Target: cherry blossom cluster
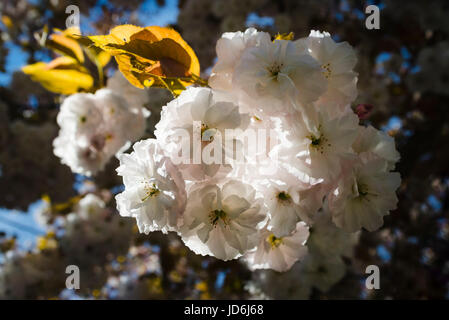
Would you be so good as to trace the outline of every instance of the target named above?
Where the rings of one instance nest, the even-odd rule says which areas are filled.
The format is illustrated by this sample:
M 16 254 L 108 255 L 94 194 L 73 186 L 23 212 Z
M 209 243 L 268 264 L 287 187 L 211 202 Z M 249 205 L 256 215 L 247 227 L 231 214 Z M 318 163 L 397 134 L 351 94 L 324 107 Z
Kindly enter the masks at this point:
M 244 32 L 224 33 L 217 43 L 217 60 L 209 80 L 209 88 L 190 87 L 162 109 L 160 122 L 156 125 L 155 138 L 136 142 L 131 153 L 119 155 L 120 165 L 116 172 L 123 177 L 125 189 L 115 197 L 120 215 L 134 217 L 141 232 L 177 232 L 188 247 L 196 253 L 227 260 L 243 257 L 251 269 L 271 269 L 285 271 L 307 256 L 309 235 L 324 204 L 333 224 L 344 232 L 354 233 L 362 228 L 373 232 L 383 224 L 383 217 L 396 207 L 397 199 L 395 192 L 401 183 L 399 174 L 392 171 L 399 157 L 392 137 L 370 126 L 362 126 L 350 105 L 357 96 L 356 54 L 348 42 L 336 43 L 328 33 L 312 31 L 308 37 L 297 40 L 272 40 L 269 34 L 250 28 Z
M 57 122 L 60 127 L 59 135 L 53 142 L 54 154 L 60 158 L 62 163 L 68 165 L 73 172 L 89 176 L 94 175 L 103 168 L 113 156 L 128 148 L 131 143 L 142 137 L 146 127 L 145 119 L 150 113 L 142 106 L 145 100 L 146 92 L 133 87 L 128 83 L 123 84 L 120 78 L 124 76 L 117 72 L 109 81 L 108 86 L 93 93 L 79 93 L 71 95 L 64 100 L 57 117 Z M 135 90 L 140 91 L 140 94 L 135 94 Z
M 281 273 L 270 270 L 259 270 L 252 273 L 251 280 L 247 283 L 245 287 L 252 297 L 258 299 L 309 299 L 313 287 L 322 292 L 327 292 L 338 282 L 343 278 L 346 273 L 346 265 L 343 258 L 352 259 L 354 254 L 354 248 L 358 241 L 360 232 L 348 233 L 338 227 L 332 222 L 329 211 L 325 203 L 323 209 L 319 210 L 315 217 L 307 243 L 308 253 L 304 258 L 296 263 L 286 272 Z M 250 269 L 254 269 L 254 261 L 251 259 L 253 255 L 248 255 L 247 264 Z

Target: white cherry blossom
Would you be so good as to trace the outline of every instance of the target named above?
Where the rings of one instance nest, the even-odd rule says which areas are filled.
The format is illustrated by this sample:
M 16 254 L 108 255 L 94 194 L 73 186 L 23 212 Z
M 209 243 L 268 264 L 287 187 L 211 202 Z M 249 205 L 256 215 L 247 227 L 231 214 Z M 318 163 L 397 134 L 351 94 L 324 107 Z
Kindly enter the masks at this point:
M 303 104 L 310 103 L 318 99 L 321 94 L 326 90 L 326 81 L 322 73 L 318 62 L 305 50 L 300 50 L 290 41 L 281 40 L 271 41 L 264 40 L 260 42 L 257 47 L 250 48 L 244 52 L 235 70 L 233 78 L 234 87 L 238 88 L 256 100 L 256 101 L 267 113 L 285 112 L 285 102 L 295 97 Z M 276 99 L 284 102 L 277 102 Z
M 185 204 L 185 191 L 184 182 L 176 168 L 168 158 L 162 154 L 162 151 L 155 139 L 147 139 L 134 144 L 132 153 L 119 155 L 120 165 L 117 169 L 118 174 L 123 177 L 123 182 L 125 186 L 125 190 L 116 196 L 117 205 L 119 212 L 122 216 L 134 217 L 137 221 L 139 231 L 147 234 L 153 231 L 161 231 L 165 233 L 169 231 L 178 231 L 178 228 L 182 221 L 182 215 Z
M 308 228 L 304 222 L 298 222 L 293 233 L 283 237 L 277 237 L 271 232 L 266 229 L 266 228 L 260 232 L 260 241 L 255 251 L 248 253 L 245 258 L 251 270 L 262 269 L 272 269 L 279 272 L 284 272 L 290 269 L 294 263 L 303 257 L 307 254 L 307 248 L 305 244 L 309 235 Z
M 343 162 L 351 158 L 354 154 L 352 149 L 352 145 L 357 137 L 358 121 L 358 117 L 352 112 L 341 115 L 333 118 L 326 110 L 318 110 L 312 106 L 307 109 L 302 114 L 297 116 L 297 121 L 292 124 L 290 139 L 291 139 L 292 146 L 286 150 L 288 154 L 292 155 L 297 160 L 296 164 L 314 178 L 335 179 L 341 171 Z
M 270 41 L 270 35 L 265 32 L 260 32 L 253 28 L 249 28 L 242 32 L 241 31 L 235 32 L 229 32 L 223 33 L 221 37 L 217 42 L 216 47 L 217 57 L 217 61 L 212 70 L 212 72 L 208 82 L 211 87 L 215 89 L 226 90 L 232 90 L 232 79 L 234 74 L 234 70 L 242 54 L 246 49 L 257 46 L 262 41 Z
M 336 43 L 328 32 L 320 33 L 322 32 L 312 30 L 308 38 L 303 38 L 295 41 L 296 47 L 300 50 L 305 49 L 317 60 L 326 79 L 328 84 L 326 93 L 320 97 L 317 105 L 328 110 L 332 114 L 338 114 L 346 110 L 348 106 L 357 96 L 357 73 L 353 71 L 357 61 L 356 55 L 352 47 L 346 42 Z
M 389 169 L 393 169 L 395 165 L 399 160 L 400 156 L 399 152 L 395 149 L 395 142 L 393 138 L 386 133 L 382 131 L 376 129 L 371 126 L 365 127 L 360 125 L 358 131 L 359 131 L 358 136 L 356 140 L 353 145 L 354 150 L 362 159 L 366 161 L 373 156 L 378 157 L 387 161 Z
M 179 168 L 185 179 L 196 180 L 202 180 L 212 177 L 221 172 L 229 172 L 231 163 L 234 156 L 234 146 L 239 146 L 234 136 L 225 134 L 227 129 L 246 129 L 249 123 L 249 115 L 241 113 L 233 98 L 225 93 L 203 88 L 196 88 L 190 87 L 177 98 L 164 107 L 161 113 L 161 120 L 156 126 L 155 134 L 159 142 L 164 145 L 164 151 Z
M 358 242 L 359 233 L 349 233 L 339 228 L 333 223 L 331 215 L 325 205 L 323 210 L 321 210 L 315 215 L 313 223 L 309 229 L 310 235 L 307 242 L 307 246 L 311 252 L 317 252 L 325 256 L 330 256 L 339 255 L 351 257 L 353 253 L 353 246 Z
M 322 199 L 324 195 L 319 189 L 319 185 L 314 186 L 303 182 L 293 175 L 279 168 L 274 177 L 260 179 L 256 179 L 254 184 L 257 191 L 263 195 L 264 202 L 266 206 L 269 218 L 270 218 L 267 226 L 268 230 L 274 234 L 278 238 L 290 235 L 295 229 L 298 222 L 303 221 L 307 223 L 311 223 L 315 214 L 322 205 Z
M 80 93 L 69 96 L 64 102 L 57 117 L 57 121 L 60 127 L 60 133 L 53 143 L 55 155 L 61 158 L 61 162 L 69 166 L 73 172 L 91 176 L 102 170 L 112 156 L 129 147 L 130 142 L 139 138 L 144 134 L 146 113 L 134 107 L 128 107 L 125 99 L 108 89 L 100 89 L 95 94 L 87 93 Z
M 356 164 L 352 170 L 344 175 L 333 192 L 331 194 L 329 200 L 329 207 L 334 223 L 339 227 L 349 232 L 359 231 L 362 227 L 369 231 L 374 231 L 381 227 L 383 223 L 383 217 L 396 208 L 398 199 L 395 193 L 399 186 L 401 181 L 399 173 L 386 171 L 387 164 L 385 160 L 379 159 L 372 159 L 365 163 L 360 162 Z
M 258 231 L 262 229 L 266 223 L 266 216 L 263 212 L 261 199 L 256 197 L 256 192 L 251 186 L 235 180 L 230 180 L 221 186 L 215 184 L 197 185 L 189 195 L 184 216 L 184 224 L 181 230 L 181 235 L 185 244 L 197 254 L 214 256 L 222 260 L 229 260 L 237 258 L 256 247 L 259 240 L 259 235 Z

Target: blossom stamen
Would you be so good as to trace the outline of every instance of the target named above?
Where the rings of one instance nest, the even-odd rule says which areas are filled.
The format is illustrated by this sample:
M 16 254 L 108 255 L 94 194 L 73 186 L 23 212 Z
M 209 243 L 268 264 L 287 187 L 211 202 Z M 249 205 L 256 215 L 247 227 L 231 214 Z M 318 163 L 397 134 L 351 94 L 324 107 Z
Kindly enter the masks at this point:
M 160 190 L 156 187 L 155 183 L 151 183 L 153 184 L 150 186 L 145 181 L 145 185 L 146 184 L 144 188 L 145 188 L 146 196 L 140 200 L 143 202 L 144 202 L 148 199 L 152 197 L 156 197 L 160 192 Z
M 279 63 L 275 63 L 267 68 L 268 73 L 269 73 L 271 78 L 273 78 L 273 80 L 277 80 L 277 78 L 279 74 L 280 73 L 283 66 L 283 63 L 277 64 Z
M 228 223 L 227 215 L 225 211 L 216 209 L 212 211 L 209 216 L 211 224 L 212 224 L 215 228 L 220 219 L 221 219 L 225 225 L 225 227 Z
M 282 244 L 283 239 L 282 237 L 278 238 L 273 234 L 272 234 L 267 237 L 267 241 L 271 246 L 272 249 L 276 248 L 280 245 Z
M 319 133 L 318 137 L 313 134 L 312 134 L 306 137 L 311 140 L 310 146 L 322 154 L 324 154 L 324 152 L 327 147 L 331 147 L 331 143 L 330 143 L 328 138 L 324 136 L 321 132 L 321 124 L 318 128 Z
M 216 133 L 216 129 L 209 128 L 209 126 L 208 125 L 203 123 L 202 125 L 201 123 L 201 140 L 204 142 L 212 142 L 214 139 L 214 134 Z
M 279 192 L 276 197 L 277 197 L 277 199 L 281 202 L 290 202 L 291 200 L 291 196 L 287 193 L 283 191 L 281 192 Z
M 327 63 L 323 65 L 320 67 L 324 70 L 322 72 L 325 78 L 328 79 L 332 76 L 332 71 L 330 63 Z
M 357 187 L 359 196 L 362 197 L 366 197 L 364 196 L 368 195 L 368 189 L 366 185 L 364 184 L 358 184 Z

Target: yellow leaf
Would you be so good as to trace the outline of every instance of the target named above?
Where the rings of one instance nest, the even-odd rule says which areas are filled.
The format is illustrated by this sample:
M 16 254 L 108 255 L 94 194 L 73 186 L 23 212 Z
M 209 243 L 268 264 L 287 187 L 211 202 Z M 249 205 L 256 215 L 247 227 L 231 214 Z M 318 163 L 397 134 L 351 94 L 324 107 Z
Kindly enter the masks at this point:
M 23 67 L 22 70 L 25 74 L 29 75 L 33 81 L 39 82 L 43 87 L 50 91 L 63 94 L 71 94 L 82 91 L 90 91 L 94 83 L 93 79 L 85 68 L 79 65 L 76 60 L 67 56 L 63 56 L 55 59 L 49 63 L 39 62 Z
M 153 34 L 159 39 L 165 39 L 167 38 L 172 40 L 182 47 L 187 53 L 190 58 L 190 62 L 188 71 L 191 74 L 199 76 L 200 74 L 200 65 L 197 57 L 195 53 L 191 47 L 185 42 L 178 32 L 172 29 L 168 28 L 164 28 L 156 26 L 151 27 L 145 27 Z M 177 57 L 180 57 L 181 51 L 175 52 Z
M 46 68 L 49 69 L 67 68 L 74 69 L 81 69 L 84 71 L 88 71 L 78 63 L 78 61 L 71 57 L 67 56 L 60 56 L 62 57 L 58 57 L 46 64 Z
M 142 69 L 132 67 L 134 63 L 135 65 L 140 59 L 131 55 L 122 54 L 115 56 L 116 61 L 119 69 L 132 85 L 143 89 L 145 86 L 142 84 L 151 77 L 148 74 L 146 77 L 143 71 L 145 61 L 142 61 Z
M 104 68 L 109 62 L 111 58 L 111 55 L 98 47 L 90 46 L 92 47 L 85 47 L 84 49 L 87 55 L 92 62 L 97 65 L 98 68 Z
M 99 62 L 102 67 L 106 66 L 109 62 L 111 58 L 111 55 L 106 52 L 102 50 L 101 50 L 97 52 L 97 55 L 96 55 Z
M 64 31 L 50 35 L 45 44 L 46 46 L 60 54 L 72 57 L 81 63 L 84 63 L 84 58 L 83 51 L 81 47 L 76 40 L 73 39 L 72 36 L 80 33 L 79 29 L 75 28 L 69 28 Z
M 109 35 L 97 36 L 92 36 L 88 37 L 94 45 L 99 47 L 115 57 L 120 70 L 128 80 L 135 86 L 141 88 L 148 86 L 168 87 L 165 79 L 171 78 L 167 81 L 172 83 L 173 79 L 178 79 L 177 87 L 177 91 L 194 82 L 191 77 L 195 76 L 198 77 L 200 70 L 199 62 L 193 50 L 182 38 L 176 30 L 156 26 L 143 28 L 131 25 L 122 25 L 112 29 Z
M 157 79 L 162 84 L 157 86 L 160 87 L 164 87 L 168 89 L 173 95 L 175 97 L 179 96 L 183 90 L 184 91 L 186 89 L 183 83 L 183 82 L 176 78 L 164 78 L 158 77 Z M 146 85 L 148 87 L 152 85 Z
M 124 45 L 127 41 L 130 41 L 131 36 L 136 33 L 137 33 L 144 28 L 132 25 L 122 25 L 112 28 L 109 35 L 105 35 L 91 36 L 87 37 L 96 45 L 104 49 L 109 45 L 114 44 Z

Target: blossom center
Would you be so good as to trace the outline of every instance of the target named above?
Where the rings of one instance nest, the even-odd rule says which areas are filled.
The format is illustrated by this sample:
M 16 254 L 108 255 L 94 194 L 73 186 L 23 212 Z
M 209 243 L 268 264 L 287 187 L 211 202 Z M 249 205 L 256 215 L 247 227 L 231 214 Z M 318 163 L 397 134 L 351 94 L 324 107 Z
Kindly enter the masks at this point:
M 283 63 L 274 63 L 274 64 L 268 67 L 267 68 L 268 73 L 269 73 L 271 78 L 273 78 L 273 80 L 277 80 L 277 78 L 279 74 L 280 73 L 283 66 Z
M 282 244 L 282 237 L 278 238 L 273 234 L 272 234 L 267 237 L 267 241 L 271 246 L 272 250 L 273 249 L 277 247 L 281 244 Z
M 311 140 L 310 145 L 313 149 L 314 149 L 322 154 L 323 154 L 326 148 L 331 146 L 328 139 L 321 132 L 321 124 L 318 129 L 319 129 L 319 135 L 317 136 L 313 134 L 312 134 L 306 137 Z
M 281 202 L 290 202 L 291 198 L 291 196 L 287 193 L 283 191 L 277 194 L 277 199 Z
M 255 115 L 252 117 L 255 121 L 261 122 L 262 120 L 262 119 Z
M 228 220 L 227 215 L 225 211 L 216 209 L 217 210 L 213 210 L 209 215 L 210 221 L 213 226 L 216 226 L 220 219 L 221 220 L 222 220 L 225 225 L 228 224 Z
M 357 190 L 358 190 L 359 197 L 366 197 L 364 196 L 368 195 L 368 187 L 364 184 L 359 184 L 358 182 L 357 186 Z
M 210 128 L 209 127 L 207 124 L 202 123 L 201 126 L 201 140 L 207 142 L 212 142 L 214 139 L 214 134 L 216 133 L 216 129 Z
M 358 200 L 363 200 L 370 201 L 371 198 L 377 196 L 377 194 L 372 192 L 369 188 L 367 184 L 361 181 L 359 181 L 355 180 L 353 188 L 354 188 L 353 193 L 354 191 L 354 198 Z
M 322 72 L 325 78 L 328 79 L 332 76 L 332 71 L 330 63 L 327 63 L 321 66 L 323 70 Z
M 160 191 L 157 187 L 155 183 L 150 184 L 146 183 L 144 188 L 145 192 L 146 195 L 140 200 L 143 202 L 150 198 L 155 197 L 160 193 Z

